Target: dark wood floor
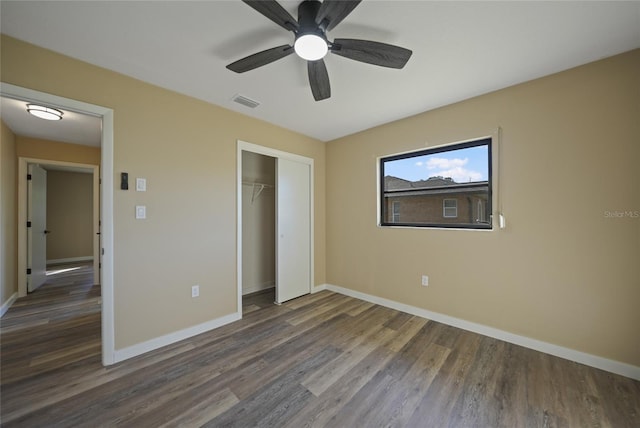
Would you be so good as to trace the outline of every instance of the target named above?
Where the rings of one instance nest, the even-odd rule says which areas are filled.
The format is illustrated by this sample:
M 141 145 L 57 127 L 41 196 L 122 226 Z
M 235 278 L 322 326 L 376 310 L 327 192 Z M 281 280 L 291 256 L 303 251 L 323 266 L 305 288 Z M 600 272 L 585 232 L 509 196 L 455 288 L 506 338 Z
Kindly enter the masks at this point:
M 81 427 L 116 426 L 145 427 L 175 426 L 186 427 L 320 426 L 335 427 L 555 427 L 640 427 L 640 382 L 337 294 L 322 292 L 276 306 L 271 292 L 254 294 L 244 300 L 244 317 L 240 321 L 107 368 L 101 366 L 100 341 L 99 289 L 91 286 L 90 268 L 83 268 L 57 278 L 28 297 L 18 300 L 1 321 L 1 399 L 2 427 Z

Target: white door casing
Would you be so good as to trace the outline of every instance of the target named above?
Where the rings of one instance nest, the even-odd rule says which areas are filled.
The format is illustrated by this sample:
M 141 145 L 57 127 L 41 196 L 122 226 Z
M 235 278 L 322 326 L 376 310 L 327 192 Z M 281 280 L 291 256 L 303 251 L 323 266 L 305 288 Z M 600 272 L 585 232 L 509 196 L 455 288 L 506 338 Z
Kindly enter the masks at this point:
M 314 159 L 287 152 L 238 140 L 237 145 L 237 265 L 237 311 L 242 316 L 242 266 L 243 262 L 242 257 L 242 201 L 242 152 L 247 151 L 276 158 L 276 166 L 281 159 L 292 161 L 306 165 L 308 173 L 306 180 L 308 184 L 308 217 L 309 224 L 308 231 L 308 243 L 303 250 L 308 254 L 308 274 L 307 276 L 308 280 L 303 294 L 311 292 L 314 279 L 314 234 L 313 236 L 314 225 Z M 288 262 L 281 257 L 279 259 L 276 252 L 277 264 L 281 261 Z M 276 229 L 276 245 L 278 245 L 278 234 Z M 279 202 L 276 198 L 276 210 Z M 278 266 L 276 266 L 276 275 L 278 275 Z M 283 294 L 281 302 L 286 300 Z M 283 270 L 280 275 L 284 274 Z

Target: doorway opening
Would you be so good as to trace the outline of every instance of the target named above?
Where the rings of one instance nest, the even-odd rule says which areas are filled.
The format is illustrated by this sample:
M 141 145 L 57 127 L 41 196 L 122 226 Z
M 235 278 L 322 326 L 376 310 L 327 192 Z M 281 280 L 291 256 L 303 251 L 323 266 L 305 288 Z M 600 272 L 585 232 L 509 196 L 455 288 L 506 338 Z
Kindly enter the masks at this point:
M 101 288 L 101 335 L 102 361 L 103 365 L 115 364 L 114 310 L 113 269 L 113 124 L 114 113 L 112 109 L 1 82 L 0 87 L 0 95 L 7 98 L 42 104 L 68 111 L 101 118 L 102 125 L 100 131 L 101 146 L 100 167 L 93 172 L 93 180 L 103 183 L 102 189 L 99 193 L 100 233 L 100 240 L 97 250 L 101 268 L 97 275 Z M 27 171 L 28 158 L 22 158 L 18 165 L 18 272 L 18 297 L 26 296 L 27 229 L 26 225 Z M 46 161 L 50 163 L 58 163 L 53 161 Z
M 82 262 L 91 266 L 93 284 L 100 285 L 100 183 L 99 166 L 95 165 L 27 158 L 19 158 L 19 174 L 24 175 L 23 169 L 27 171 L 26 200 L 26 221 L 27 225 L 26 242 L 27 255 L 26 262 L 26 284 L 19 283 L 19 295 L 24 296 L 40 287 L 47 279 L 46 270 L 55 265 Z M 21 218 L 25 209 L 22 204 L 19 208 Z
M 268 301 L 279 304 L 311 292 L 313 281 L 313 159 L 249 143 L 238 141 L 237 162 L 238 239 L 237 268 L 238 312 L 243 312 L 243 295 L 247 295 L 245 313 Z

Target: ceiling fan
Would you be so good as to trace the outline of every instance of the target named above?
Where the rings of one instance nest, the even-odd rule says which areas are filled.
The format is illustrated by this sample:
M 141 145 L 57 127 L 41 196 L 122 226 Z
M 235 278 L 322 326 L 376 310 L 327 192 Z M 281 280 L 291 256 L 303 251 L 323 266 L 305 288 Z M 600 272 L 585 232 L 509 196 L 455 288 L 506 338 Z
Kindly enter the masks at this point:
M 283 58 L 295 52 L 307 62 L 309 81 L 314 98 L 317 101 L 329 98 L 331 94 L 329 79 L 323 58 L 329 52 L 354 60 L 380 66 L 401 69 L 410 58 L 412 51 L 401 47 L 367 40 L 349 39 L 335 39 L 332 43 L 327 39 L 326 33 L 334 28 L 359 4 L 361 0 L 325 0 L 321 2 L 317 0 L 305 0 L 299 5 L 297 22 L 276 0 L 242 0 L 246 4 L 285 29 L 294 33 L 295 39 L 293 46 L 284 45 L 265 50 L 246 57 L 227 65 L 228 69 L 238 73 L 243 73 Z

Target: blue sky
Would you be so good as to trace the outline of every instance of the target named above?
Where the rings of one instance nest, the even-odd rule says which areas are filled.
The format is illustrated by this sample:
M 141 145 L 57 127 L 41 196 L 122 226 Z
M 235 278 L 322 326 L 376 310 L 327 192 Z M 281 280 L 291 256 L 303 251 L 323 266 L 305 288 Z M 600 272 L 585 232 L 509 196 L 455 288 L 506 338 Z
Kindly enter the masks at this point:
M 402 159 L 385 163 L 385 174 L 412 181 L 416 181 L 434 176 L 450 177 L 455 181 L 461 183 L 473 181 L 482 181 L 488 179 L 488 146 L 483 146 L 461 149 L 417 157 Z

